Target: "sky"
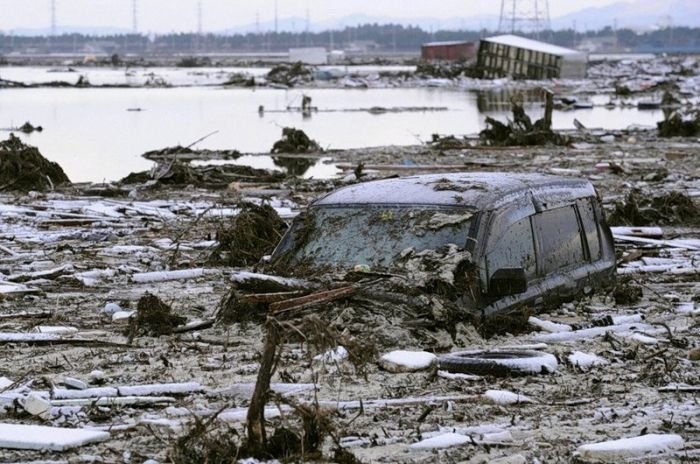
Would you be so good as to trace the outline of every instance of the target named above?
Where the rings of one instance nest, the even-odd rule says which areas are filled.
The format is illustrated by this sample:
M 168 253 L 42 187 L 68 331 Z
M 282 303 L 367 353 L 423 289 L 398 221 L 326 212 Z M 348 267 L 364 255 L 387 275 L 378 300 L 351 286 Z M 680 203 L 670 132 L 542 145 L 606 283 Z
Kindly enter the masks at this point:
M 304 19 L 308 10 L 311 23 L 315 21 L 326 21 L 356 14 L 406 19 L 424 17 L 443 19 L 488 14 L 499 14 L 501 1 L 495 0 L 277 0 L 279 18 L 295 17 Z M 175 31 L 197 31 L 197 2 L 202 2 L 202 27 L 204 31 L 218 31 L 237 26 L 255 23 L 258 15 L 261 23 L 273 21 L 275 0 L 137 0 L 138 6 L 138 32 L 165 33 Z M 76 27 L 110 27 L 132 29 L 132 0 L 55 0 L 57 25 Z M 29 28 L 48 28 L 51 20 L 50 8 L 51 0 L 0 0 L 0 30 L 7 31 Z M 550 16 L 555 17 L 588 7 L 603 6 L 622 0 L 549 0 Z M 299 30 L 304 27 L 300 23 Z

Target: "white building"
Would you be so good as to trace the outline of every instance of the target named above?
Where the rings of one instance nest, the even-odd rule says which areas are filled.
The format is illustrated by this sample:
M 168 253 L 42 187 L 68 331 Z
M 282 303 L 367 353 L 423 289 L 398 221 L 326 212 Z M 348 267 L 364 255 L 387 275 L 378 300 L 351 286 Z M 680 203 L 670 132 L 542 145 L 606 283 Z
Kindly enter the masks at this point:
M 307 48 L 293 48 L 289 49 L 289 62 L 295 63 L 296 62 L 300 62 L 311 65 L 323 65 L 328 63 L 328 55 L 325 48 L 321 47 L 309 47 Z

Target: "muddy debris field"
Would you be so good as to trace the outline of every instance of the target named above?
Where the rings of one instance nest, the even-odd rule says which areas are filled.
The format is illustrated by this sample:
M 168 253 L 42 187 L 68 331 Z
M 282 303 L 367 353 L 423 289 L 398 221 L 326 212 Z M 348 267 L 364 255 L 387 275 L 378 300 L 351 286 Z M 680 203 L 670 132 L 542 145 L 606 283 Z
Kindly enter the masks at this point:
M 192 170 L 175 159 L 153 171 L 106 185 L 39 182 L 40 188 L 19 190 L 7 184 L 0 195 L 0 394 L 0 463 L 332 462 L 481 463 L 622 462 L 699 462 L 700 450 L 700 141 L 695 137 L 659 138 L 655 130 L 570 133 L 566 144 L 528 147 L 490 146 L 433 142 L 411 147 L 387 147 L 295 155 L 304 159 L 327 156 L 345 172 L 335 180 L 305 180 L 257 171 Z M 613 229 L 619 270 L 615 284 L 544 313 L 525 311 L 518 317 L 475 323 L 452 318 L 450 302 L 425 282 L 430 271 L 449 281 L 455 250 L 410 261 L 410 278 L 360 269 L 314 275 L 303 269 L 271 269 L 260 257 L 270 253 L 292 219 L 317 197 L 339 186 L 395 175 L 457 171 L 537 172 L 588 178 L 598 190 Z M 547 367 L 521 376 L 485 371 L 481 376 L 438 370 L 435 357 L 457 351 L 499 348 L 508 351 L 530 350 L 547 359 Z M 270 391 L 253 393 L 264 369 L 271 371 Z M 250 422 L 249 408 L 255 407 L 264 421 Z

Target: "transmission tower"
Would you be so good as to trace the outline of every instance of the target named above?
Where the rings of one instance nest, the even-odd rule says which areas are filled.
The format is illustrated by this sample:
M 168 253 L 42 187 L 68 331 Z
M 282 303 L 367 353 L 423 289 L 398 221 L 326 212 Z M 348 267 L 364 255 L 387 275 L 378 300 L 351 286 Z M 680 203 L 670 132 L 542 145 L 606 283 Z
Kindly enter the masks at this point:
M 199 0 L 197 6 L 197 31 L 199 36 L 201 36 L 203 32 L 203 13 L 202 0 Z
M 134 34 L 138 34 L 138 0 L 132 0 L 132 29 Z
M 527 33 L 539 33 L 543 31 L 551 29 L 548 0 L 501 0 L 501 8 L 499 24 L 498 28 L 499 32 L 510 33 L 520 32 Z
M 56 0 L 51 0 L 50 9 L 50 16 L 51 20 L 50 29 L 50 34 L 51 36 L 55 36 L 57 32 L 56 8 Z

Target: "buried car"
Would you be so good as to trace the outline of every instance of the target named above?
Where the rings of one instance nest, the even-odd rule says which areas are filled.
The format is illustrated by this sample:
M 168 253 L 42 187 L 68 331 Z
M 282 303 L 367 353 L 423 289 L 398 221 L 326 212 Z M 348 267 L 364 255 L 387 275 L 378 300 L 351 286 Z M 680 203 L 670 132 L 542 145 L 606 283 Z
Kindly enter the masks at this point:
M 615 259 L 612 236 L 595 190 L 587 180 L 536 174 L 488 173 L 462 173 L 421 175 L 365 182 L 336 190 L 312 203 L 307 212 L 296 219 L 272 255 L 272 263 L 292 269 L 336 269 L 387 272 L 405 262 L 405 257 L 448 247 L 463 261 L 453 266 L 463 283 L 457 286 L 460 303 L 465 305 L 469 313 L 486 316 L 527 306 L 537 309 L 552 306 L 611 282 L 615 274 Z

